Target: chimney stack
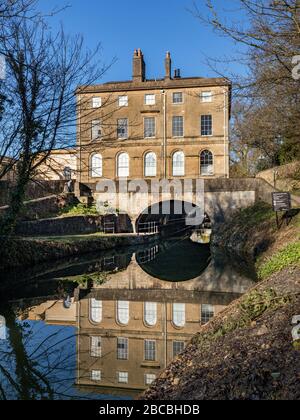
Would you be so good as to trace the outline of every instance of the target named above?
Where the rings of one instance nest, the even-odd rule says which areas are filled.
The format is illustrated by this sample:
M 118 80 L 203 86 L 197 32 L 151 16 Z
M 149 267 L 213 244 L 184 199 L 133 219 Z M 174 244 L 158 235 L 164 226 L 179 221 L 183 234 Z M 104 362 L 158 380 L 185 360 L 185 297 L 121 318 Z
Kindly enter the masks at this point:
M 165 78 L 166 80 L 170 80 L 171 79 L 172 69 L 172 62 L 170 52 L 168 52 L 166 53 L 165 66 Z
M 141 49 L 139 49 L 134 51 L 133 64 L 133 81 L 136 82 L 141 82 L 145 81 L 145 66 L 144 57 L 142 52 Z

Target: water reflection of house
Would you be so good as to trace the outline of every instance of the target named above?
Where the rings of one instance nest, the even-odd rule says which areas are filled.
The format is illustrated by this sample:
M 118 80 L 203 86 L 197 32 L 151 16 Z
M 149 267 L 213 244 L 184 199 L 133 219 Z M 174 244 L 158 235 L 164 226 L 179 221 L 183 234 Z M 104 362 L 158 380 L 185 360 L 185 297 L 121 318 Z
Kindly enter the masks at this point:
M 35 306 L 31 306 L 28 310 L 26 315 L 26 319 L 33 321 L 43 321 L 47 324 L 52 325 L 64 325 L 77 326 L 77 304 L 73 299 L 71 306 L 67 309 L 64 305 L 63 300 L 50 300 Z
M 186 345 L 199 330 L 200 326 L 206 323 L 228 305 L 232 300 L 232 296 L 225 296 L 193 292 L 184 293 L 177 290 L 133 290 L 99 289 L 93 291 L 84 299 L 79 302 L 78 315 L 78 327 L 79 333 L 77 341 L 78 360 L 77 385 L 85 390 L 89 387 L 101 386 L 100 393 L 105 389 L 140 390 L 144 389 L 154 381 L 159 374 Z
M 146 388 L 184 347 L 201 327 L 252 286 L 253 282 L 242 274 L 226 266 L 226 262 L 211 261 L 209 265 L 197 262 L 193 252 L 199 245 L 190 243 L 188 249 L 193 261 L 185 258 L 185 264 L 189 264 L 189 273 L 183 263 L 176 261 L 176 249 L 170 244 L 145 250 L 140 250 L 137 254 L 113 255 L 76 264 L 68 268 L 65 274 L 60 270 L 50 275 L 62 280 L 64 276 L 70 281 L 86 279 L 87 290 L 81 290 L 80 296 L 72 304 L 70 309 L 65 309 L 63 301 L 52 300 L 46 303 L 33 304 L 27 314 L 27 318 L 33 320 L 44 320 L 47 324 L 62 325 L 74 325 L 77 329 L 77 373 L 76 384 L 79 390 L 102 394 L 131 396 L 135 393 Z M 169 275 L 173 278 L 182 278 L 180 271 L 180 263 L 186 276 L 185 281 L 165 281 Z M 97 282 L 99 273 L 106 273 L 104 284 Z M 181 243 L 176 245 L 181 253 Z

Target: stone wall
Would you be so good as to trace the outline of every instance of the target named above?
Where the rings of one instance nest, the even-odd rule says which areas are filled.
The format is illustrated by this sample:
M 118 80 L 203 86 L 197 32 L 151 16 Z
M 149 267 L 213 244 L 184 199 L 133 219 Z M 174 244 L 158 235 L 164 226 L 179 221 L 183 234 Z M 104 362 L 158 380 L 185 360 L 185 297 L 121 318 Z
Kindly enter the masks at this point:
M 43 198 L 39 198 L 34 200 L 28 201 L 24 203 L 24 209 L 20 215 L 20 220 L 30 221 L 39 219 L 43 219 L 51 217 L 57 215 L 62 208 L 71 204 L 74 204 L 74 200 L 77 202 L 73 195 L 71 193 L 70 195 L 66 194 L 67 195 L 53 195 Z M 5 215 L 6 211 L 8 210 L 8 206 L 4 206 L 0 208 L 0 216 Z
M 65 181 L 35 181 L 30 183 L 27 187 L 26 194 L 26 198 L 25 196 L 26 201 L 37 199 L 45 197 L 52 195 L 57 195 L 62 193 L 65 185 Z M 9 196 L 12 189 L 14 185 L 12 182 L 6 181 L 0 181 L 0 207 L 9 204 Z
M 32 221 L 27 221 L 19 223 L 16 230 L 16 234 L 22 236 L 58 236 L 79 235 L 92 234 L 105 231 L 105 226 L 106 224 L 107 233 L 132 233 L 132 228 L 131 223 L 126 215 L 116 216 L 112 215 L 110 216 L 77 216 L 47 219 Z

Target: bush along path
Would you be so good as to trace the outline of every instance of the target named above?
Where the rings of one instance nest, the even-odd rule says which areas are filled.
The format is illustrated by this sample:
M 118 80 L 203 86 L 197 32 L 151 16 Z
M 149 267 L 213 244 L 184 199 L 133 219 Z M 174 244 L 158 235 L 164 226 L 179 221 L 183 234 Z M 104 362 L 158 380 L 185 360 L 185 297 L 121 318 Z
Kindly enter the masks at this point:
M 257 205 L 252 208 L 238 214 L 231 224 L 232 233 L 238 241 L 237 250 L 249 256 L 255 256 L 260 282 L 238 301 L 234 302 L 208 324 L 202 327 L 183 353 L 176 358 L 153 385 L 139 398 L 149 400 L 250 400 L 273 400 L 300 399 L 300 344 L 293 336 L 292 320 L 296 315 L 300 315 L 300 256 L 299 252 L 300 222 L 299 216 L 295 217 L 288 227 L 284 226 L 278 233 L 273 227 L 273 214 L 263 205 Z M 229 229 L 215 235 L 225 241 L 229 236 Z M 258 244 L 267 239 L 268 246 L 259 248 Z M 231 250 L 235 249 L 231 240 Z M 245 249 L 241 246 L 244 240 Z

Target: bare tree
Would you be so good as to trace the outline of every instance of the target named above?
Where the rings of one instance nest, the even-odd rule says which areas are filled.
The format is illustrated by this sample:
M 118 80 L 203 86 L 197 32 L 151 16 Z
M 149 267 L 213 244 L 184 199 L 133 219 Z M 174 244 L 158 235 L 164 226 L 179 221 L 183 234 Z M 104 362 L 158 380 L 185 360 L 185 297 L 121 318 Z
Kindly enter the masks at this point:
M 90 84 L 100 79 L 107 68 L 99 68 L 99 47 L 93 52 L 85 52 L 82 37 L 69 38 L 61 28 L 59 33 L 52 35 L 43 19 L 39 17 L 29 21 L 25 19 L 12 19 L 9 26 L 9 37 L 6 28 L 2 28 L 0 52 L 6 59 L 6 78 L 2 86 L 5 97 L 5 105 L 0 124 L 0 142 L 5 152 L 19 159 L 16 168 L 17 175 L 16 185 L 11 195 L 10 210 L 2 225 L 2 230 L 6 233 L 12 232 L 23 204 L 27 185 L 40 165 L 46 160 L 54 148 L 62 148 L 75 145 L 76 109 L 76 102 L 75 93 L 76 87 Z
M 207 0 L 208 15 L 204 16 L 195 5 L 196 14 L 202 23 L 209 25 L 219 34 L 232 40 L 236 44 L 237 55 L 231 59 L 234 63 L 238 61 L 244 64 L 248 70 L 247 76 L 241 77 L 233 73 L 231 77 L 234 83 L 233 91 L 240 105 L 243 101 L 243 118 L 233 120 L 236 125 L 233 131 L 242 133 L 244 137 L 239 140 L 247 148 L 258 150 L 270 166 L 286 162 L 300 157 L 299 137 L 300 133 L 299 113 L 300 107 L 299 80 L 293 79 L 293 70 L 295 66 L 294 58 L 300 54 L 300 0 L 234 0 L 230 2 L 230 8 L 220 6 L 213 0 Z M 224 60 L 228 63 L 230 57 L 208 59 L 209 65 L 220 73 L 220 64 L 224 65 Z

